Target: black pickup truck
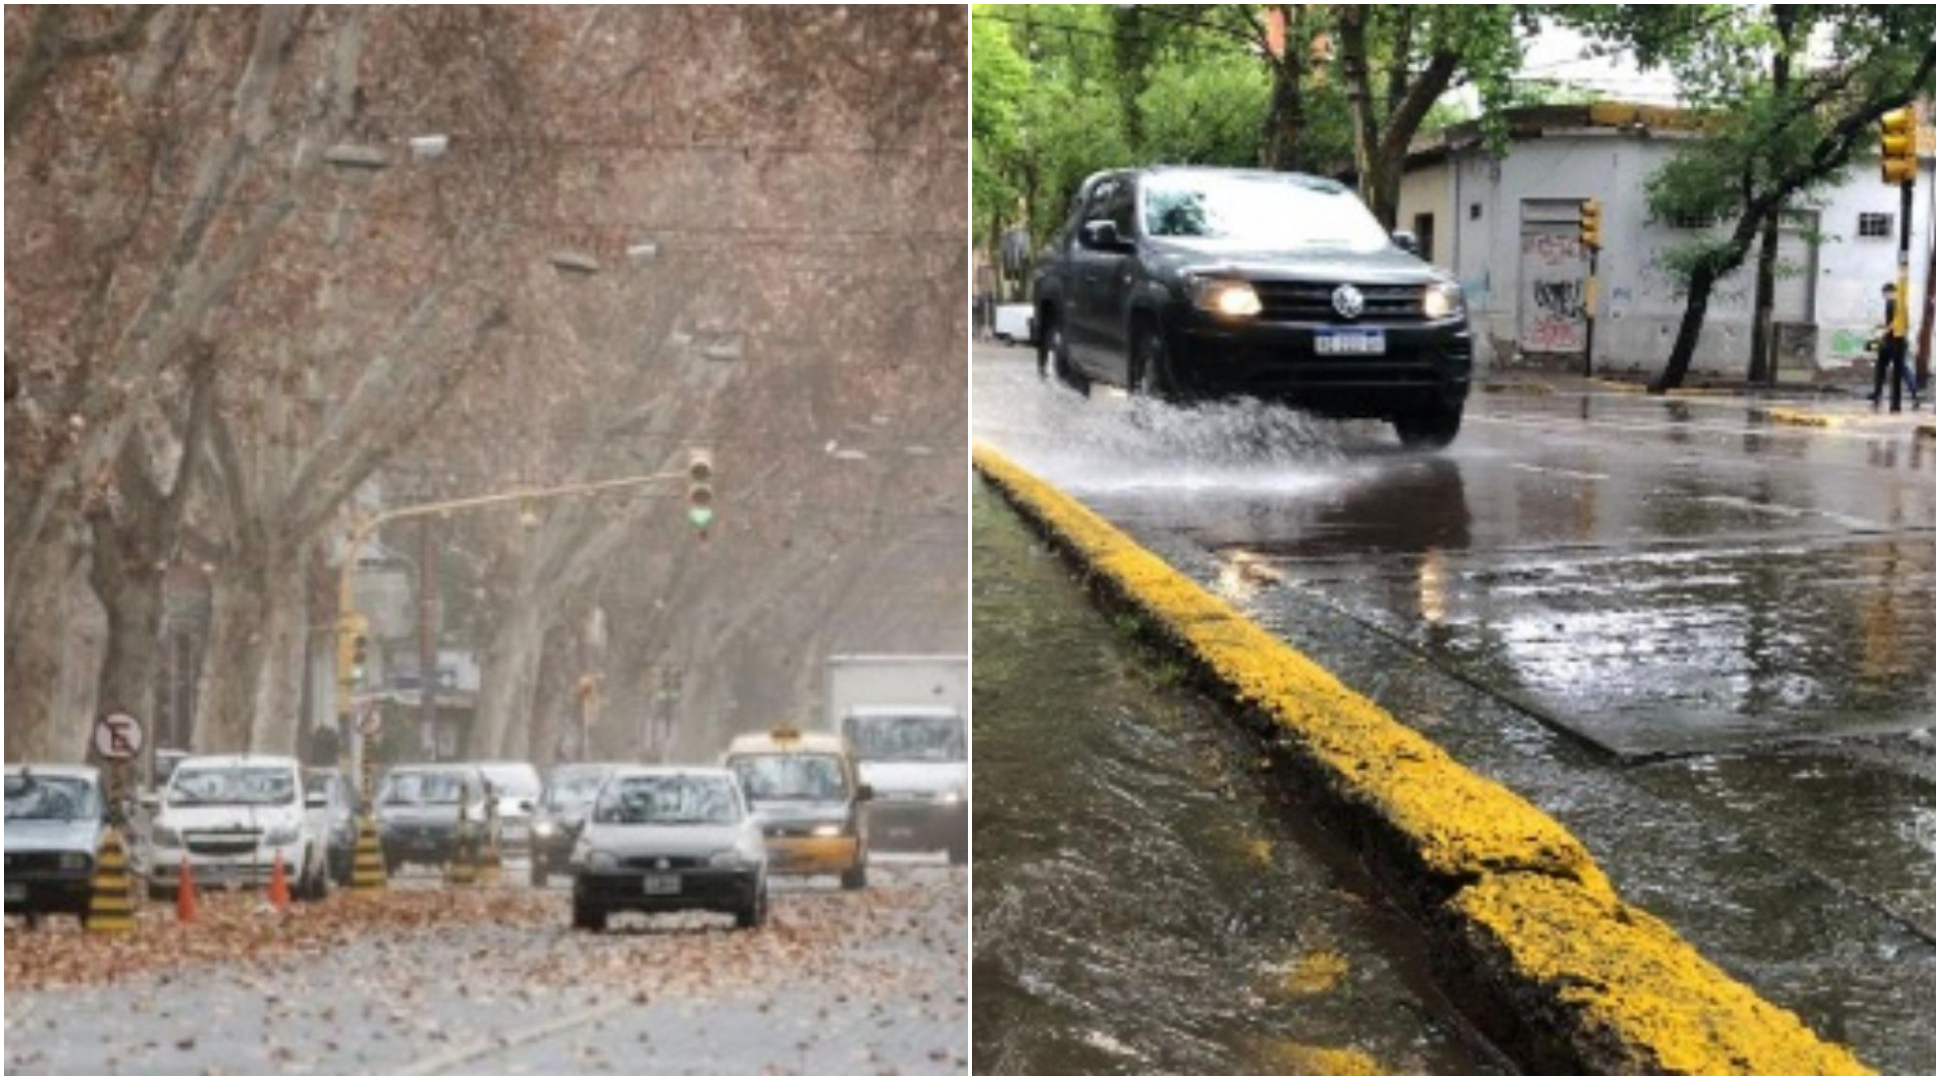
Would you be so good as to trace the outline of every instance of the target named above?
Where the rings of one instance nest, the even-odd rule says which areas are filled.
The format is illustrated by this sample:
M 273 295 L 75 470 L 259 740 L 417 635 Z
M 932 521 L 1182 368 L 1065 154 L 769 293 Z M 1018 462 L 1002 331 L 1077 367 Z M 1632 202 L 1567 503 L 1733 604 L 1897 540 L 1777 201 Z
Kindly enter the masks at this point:
M 1158 167 L 1097 173 L 1082 185 L 1066 223 L 1033 276 L 1039 370 L 1085 393 L 1095 380 L 1178 403 L 1225 396 L 1254 396 L 1334 417 L 1389 419 L 1406 445 L 1440 448 L 1456 437 L 1469 386 L 1472 340 L 1459 285 L 1408 251 L 1406 236 L 1390 236 L 1351 191 L 1332 180 L 1292 173 L 1185 167 Z

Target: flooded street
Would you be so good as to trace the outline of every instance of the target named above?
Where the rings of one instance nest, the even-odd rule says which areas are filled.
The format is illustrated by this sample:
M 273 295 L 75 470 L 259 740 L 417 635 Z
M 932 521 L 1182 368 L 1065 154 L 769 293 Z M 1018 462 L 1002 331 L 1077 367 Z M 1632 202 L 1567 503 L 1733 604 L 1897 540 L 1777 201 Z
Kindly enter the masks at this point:
M 1711 959 L 1882 1070 L 1929 1072 L 1933 1059 L 1934 444 L 1908 435 L 1768 425 L 1743 399 L 1653 399 L 1608 391 L 1472 395 L 1462 437 L 1442 455 L 1402 453 L 1384 425 L 1324 423 L 1258 405 L 1220 405 L 1191 414 L 1103 393 L 1089 400 L 1039 384 L 1026 350 L 979 349 L 974 367 L 977 435 L 1080 499 L 1481 773 L 1501 781 L 1554 815 L 1586 843 L 1625 897 L 1668 921 Z
M 1363 881 L 1351 854 L 1311 827 L 1258 770 L 1258 752 L 1195 693 L 1176 684 L 1178 671 L 1096 613 L 1065 566 L 1026 532 L 997 497 L 979 485 L 974 502 L 978 812 L 975 819 L 975 1069 L 985 1073 L 1152 1072 L 1500 1072 L 1506 1065 L 1474 1037 L 1429 981 L 1415 929 Z

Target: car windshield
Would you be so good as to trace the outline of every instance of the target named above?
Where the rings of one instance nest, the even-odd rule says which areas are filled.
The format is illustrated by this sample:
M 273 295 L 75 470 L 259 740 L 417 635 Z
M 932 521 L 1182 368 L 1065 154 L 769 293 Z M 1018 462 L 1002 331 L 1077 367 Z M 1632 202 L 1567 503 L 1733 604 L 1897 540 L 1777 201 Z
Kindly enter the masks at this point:
M 1328 248 L 1367 253 L 1391 246 L 1392 239 L 1354 194 L 1296 179 L 1210 174 L 1156 174 L 1145 183 L 1142 199 L 1144 228 L 1149 237 L 1233 241 L 1232 246 L 1273 250 Z
M 266 806 L 287 804 L 295 801 L 296 788 L 294 772 L 286 768 L 239 766 L 184 766 L 177 768 L 171 780 L 169 802 L 176 805 L 231 805 Z
M 828 801 L 844 799 L 846 792 L 845 778 L 839 757 L 827 754 L 773 754 L 736 757 L 730 763 L 750 800 L 805 800 Z
M 844 731 L 861 760 L 875 762 L 957 762 L 965 760 L 965 742 L 962 719 L 956 716 L 924 715 L 903 716 L 877 715 L 873 716 L 848 716 L 844 722 Z
M 537 799 L 541 792 L 541 785 L 535 770 L 526 767 L 506 766 L 484 766 L 479 769 L 498 796 L 525 799 Z
M 611 771 L 610 770 L 576 770 L 568 772 L 562 771 L 553 775 L 547 793 L 546 804 L 551 808 L 577 808 L 590 803 Z
M 391 774 L 386 781 L 380 802 L 386 805 L 455 805 L 463 799 L 465 787 L 461 774 L 446 772 L 407 772 Z
M 79 777 L 9 774 L 5 780 L 5 820 L 74 820 L 97 816 L 99 812 L 94 785 Z
M 607 824 L 644 825 L 697 824 L 731 824 L 740 818 L 731 783 L 725 777 L 668 776 L 633 776 L 619 778 L 600 792 L 593 814 L 595 822 Z

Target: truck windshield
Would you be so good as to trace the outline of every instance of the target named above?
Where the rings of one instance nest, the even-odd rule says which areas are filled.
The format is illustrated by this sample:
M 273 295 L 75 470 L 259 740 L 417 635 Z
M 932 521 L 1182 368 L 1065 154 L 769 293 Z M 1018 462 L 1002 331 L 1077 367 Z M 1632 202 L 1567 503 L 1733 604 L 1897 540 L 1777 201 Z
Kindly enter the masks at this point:
M 962 719 L 956 716 L 890 715 L 852 716 L 844 720 L 844 733 L 854 746 L 860 760 L 875 762 L 958 762 L 966 759 Z
M 750 800 L 801 800 L 834 801 L 846 798 L 846 783 L 840 759 L 833 755 L 819 754 L 772 754 L 739 757 L 729 762 Z
M 176 805 L 235 805 L 258 806 L 282 805 L 294 802 L 296 797 L 295 775 L 290 769 L 254 767 L 203 767 L 183 766 L 176 770 L 171 781 L 169 802 Z
M 732 789 L 724 778 L 680 776 L 636 776 L 620 778 L 602 790 L 593 812 L 595 822 L 610 824 L 730 824 L 740 819 Z
M 5 819 L 10 820 L 76 820 L 99 815 L 93 785 L 81 778 L 65 776 L 30 776 L 11 774 L 5 777 Z
M 1162 238 L 1232 241 L 1234 247 L 1268 250 L 1327 248 L 1366 253 L 1389 247 L 1393 241 L 1357 197 L 1350 192 L 1297 179 L 1189 173 L 1155 175 L 1146 181 L 1142 196 L 1143 223 L 1147 236 Z
M 386 781 L 381 802 L 386 805 L 453 805 L 462 801 L 465 786 L 461 776 L 450 773 L 413 772 L 391 775 Z

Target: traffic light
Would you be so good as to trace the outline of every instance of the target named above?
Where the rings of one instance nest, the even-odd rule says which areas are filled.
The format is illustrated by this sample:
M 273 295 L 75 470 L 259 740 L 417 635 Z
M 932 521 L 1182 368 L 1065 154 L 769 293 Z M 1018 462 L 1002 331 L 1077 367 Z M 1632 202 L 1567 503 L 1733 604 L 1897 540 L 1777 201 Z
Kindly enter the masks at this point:
M 1918 174 L 1914 111 L 1909 107 L 1903 107 L 1884 114 L 1879 121 L 1881 142 L 1880 151 L 1882 181 L 1888 184 L 1914 183 Z
M 1599 201 L 1593 198 L 1582 200 L 1579 206 L 1579 225 L 1580 241 L 1585 247 L 1601 249 L 1601 207 Z
M 341 685 L 353 686 L 362 682 L 367 657 L 368 619 L 360 613 L 350 612 L 341 617 L 338 629 L 338 678 Z
M 706 449 L 690 449 L 688 469 L 689 486 L 688 495 L 688 518 L 691 525 L 705 538 L 714 516 L 712 483 L 713 473 L 711 455 Z

